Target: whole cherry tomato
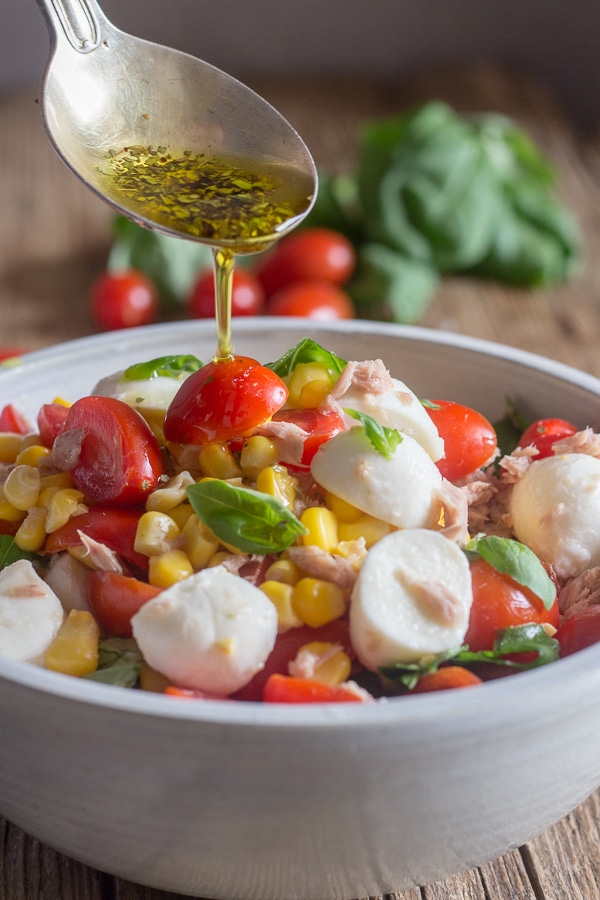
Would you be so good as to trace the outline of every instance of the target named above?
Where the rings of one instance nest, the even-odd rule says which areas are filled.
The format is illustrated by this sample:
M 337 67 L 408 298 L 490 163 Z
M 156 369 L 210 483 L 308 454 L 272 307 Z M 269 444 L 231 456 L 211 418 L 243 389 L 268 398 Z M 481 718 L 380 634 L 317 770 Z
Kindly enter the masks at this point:
M 226 441 L 245 433 L 270 418 L 286 401 L 288 394 L 287 386 L 276 373 L 249 357 L 236 356 L 229 359 L 211 361 L 199 369 L 185 380 L 171 403 L 165 418 L 163 428 L 165 438 L 169 441 L 186 444 L 201 444 L 214 441 Z
M 445 456 L 436 463 L 442 475 L 453 482 L 465 477 L 487 463 L 493 456 L 497 448 L 497 438 L 495 430 L 488 420 L 479 412 L 456 402 L 445 400 L 431 400 L 424 406 L 444 441 Z
M 95 322 L 102 330 L 109 331 L 151 324 L 156 320 L 158 309 L 158 296 L 155 286 L 142 272 L 132 269 L 120 272 L 106 272 L 98 278 L 92 287 L 90 303 L 92 316 Z
M 356 255 L 353 245 L 345 236 L 334 230 L 323 227 L 313 227 L 298 231 L 282 239 L 259 263 L 256 270 L 257 276 L 268 296 L 297 281 L 312 280 L 322 280 L 338 285 L 344 284 L 353 273 L 356 263 Z
M 534 459 L 539 460 L 553 455 L 552 447 L 555 442 L 575 434 L 578 429 L 568 421 L 557 418 L 545 418 L 534 422 L 524 431 L 517 446 L 524 448 L 532 445 L 539 451 Z
M 165 471 L 158 442 L 145 421 L 137 411 L 118 399 L 99 396 L 85 396 L 70 406 L 60 437 L 65 442 L 61 452 L 67 456 L 72 449 L 75 462 L 69 464 L 69 470 L 74 484 L 86 497 L 99 503 L 105 503 L 134 505 L 143 503 L 150 492 L 157 487 Z M 71 433 L 74 446 L 69 448 Z
M 600 606 L 592 605 L 563 622 L 555 636 L 558 641 L 560 649 L 560 656 L 563 657 L 579 651 L 596 643 L 600 642 Z
M 355 308 L 349 295 L 340 287 L 327 281 L 314 279 L 298 281 L 282 288 L 270 297 L 267 302 L 267 312 L 274 316 L 285 316 L 304 317 L 323 321 L 330 320 L 349 319 L 355 317 Z
M 48 535 L 44 549 L 48 553 L 54 553 L 74 547 L 81 547 L 80 532 L 110 549 L 126 562 L 145 572 L 148 568 L 148 556 L 133 549 L 139 520 L 144 508 L 96 506 L 81 515 L 72 517 L 62 526 Z
M 527 588 L 520 585 L 509 576 L 499 572 L 485 560 L 477 559 L 470 562 L 473 591 L 473 600 L 465 642 L 472 651 L 487 650 L 492 649 L 496 631 L 529 623 L 543 624 L 547 623 L 558 629 L 559 613 L 557 600 L 549 610 L 545 608 L 541 599 Z
M 256 277 L 248 270 L 238 267 L 234 270 L 232 287 L 231 310 L 232 316 L 254 316 L 261 313 L 265 302 L 265 295 L 262 286 Z M 214 275 L 212 270 L 206 270 L 200 274 L 192 290 L 188 303 L 188 310 L 191 316 L 199 318 L 212 318 L 215 314 L 215 302 Z
M 28 351 L 22 349 L 12 348 L 6 347 L 0 347 L 0 361 L 11 360 L 19 357 Z
M 95 570 L 90 572 L 87 581 L 88 601 L 94 617 L 103 630 L 112 636 L 125 637 L 132 637 L 131 619 L 143 605 L 160 593 L 160 589 L 135 578 L 109 571 Z

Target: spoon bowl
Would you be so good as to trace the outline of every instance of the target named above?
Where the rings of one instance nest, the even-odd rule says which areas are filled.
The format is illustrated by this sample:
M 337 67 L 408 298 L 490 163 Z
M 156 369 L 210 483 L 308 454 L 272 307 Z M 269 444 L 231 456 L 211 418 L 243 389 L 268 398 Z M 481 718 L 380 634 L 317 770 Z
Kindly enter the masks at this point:
M 292 186 L 296 202 L 293 213 L 277 226 L 277 237 L 292 228 L 308 213 L 316 196 L 316 168 L 306 145 L 284 117 L 250 88 L 213 66 L 183 52 L 132 36 L 114 27 L 94 0 L 36 0 L 45 18 L 51 34 L 52 47 L 43 87 L 43 110 L 46 129 L 55 149 L 72 171 L 93 191 L 121 212 L 146 227 L 181 236 L 181 229 L 158 219 L 125 196 L 107 190 L 106 161 L 125 148 L 154 148 L 230 161 L 243 160 L 247 169 L 253 164 Z M 188 233 L 184 235 L 208 243 L 224 243 Z

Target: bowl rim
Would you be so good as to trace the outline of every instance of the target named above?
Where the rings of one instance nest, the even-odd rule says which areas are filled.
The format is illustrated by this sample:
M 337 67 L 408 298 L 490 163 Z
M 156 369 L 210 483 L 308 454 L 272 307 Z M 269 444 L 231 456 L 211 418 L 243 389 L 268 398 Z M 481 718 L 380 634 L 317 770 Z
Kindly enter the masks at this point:
M 84 704 L 133 715 L 219 725 L 306 729 L 336 726 L 370 730 L 375 727 L 407 725 L 452 719 L 478 717 L 493 704 L 495 710 L 512 706 L 518 698 L 520 704 L 548 694 L 558 703 L 558 693 L 579 681 L 586 693 L 596 678 L 600 682 L 600 647 L 599 643 L 548 665 L 487 682 L 480 690 L 458 690 L 386 699 L 367 704 L 353 703 L 271 704 L 249 701 L 238 702 L 226 700 L 188 701 L 140 690 L 123 689 L 49 671 L 33 664 L 0 657 L 0 689 L 5 682 L 74 704 Z M 491 356 L 540 371 L 600 395 L 600 379 L 566 364 L 519 348 L 444 330 L 361 320 L 330 322 L 282 317 L 249 317 L 236 323 L 235 334 L 248 336 L 268 330 L 284 329 L 305 337 L 312 330 L 336 333 L 383 335 L 463 349 L 486 356 Z M 17 375 L 22 371 L 106 348 L 122 350 L 158 333 L 168 346 L 169 336 L 183 330 L 187 339 L 194 332 L 204 336 L 215 331 L 212 320 L 195 320 L 154 325 L 88 336 L 29 352 L 0 367 L 0 387 L 6 375 Z

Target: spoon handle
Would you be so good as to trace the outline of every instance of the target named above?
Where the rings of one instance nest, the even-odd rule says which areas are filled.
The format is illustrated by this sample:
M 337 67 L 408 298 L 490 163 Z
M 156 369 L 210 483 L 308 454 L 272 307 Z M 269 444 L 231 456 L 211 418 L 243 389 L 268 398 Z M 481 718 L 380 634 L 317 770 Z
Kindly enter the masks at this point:
M 88 53 L 96 49 L 102 40 L 102 27 L 109 24 L 95 0 L 36 0 L 50 30 L 57 42 L 61 39 L 66 37 L 73 49 L 82 54 Z

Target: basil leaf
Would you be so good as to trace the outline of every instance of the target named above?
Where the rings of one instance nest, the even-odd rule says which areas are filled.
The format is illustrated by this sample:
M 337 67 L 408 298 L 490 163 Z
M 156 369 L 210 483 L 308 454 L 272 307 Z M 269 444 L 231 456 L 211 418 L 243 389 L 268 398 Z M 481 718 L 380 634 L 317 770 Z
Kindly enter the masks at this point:
M 19 560 L 24 559 L 31 561 L 35 558 L 32 553 L 22 550 L 17 546 L 13 537 L 9 535 L 0 535 L 0 570 Z
M 556 597 L 556 586 L 533 551 L 525 545 L 515 540 L 491 535 L 477 535 L 466 545 L 465 550 L 470 557 L 479 556 L 490 564 L 499 572 L 508 575 L 519 584 L 535 593 L 542 601 L 546 609 L 551 609 Z
M 548 636 L 542 625 L 535 623 L 528 623 L 523 625 L 497 630 L 492 651 L 471 651 L 465 647 L 460 650 L 452 660 L 457 663 L 489 662 L 519 669 L 528 669 L 556 661 L 559 657 L 559 645 L 556 639 Z M 504 658 L 510 654 L 529 653 L 534 652 L 538 655 L 534 660 L 521 662 Z
M 181 378 L 196 371 L 204 365 L 195 355 L 168 355 L 145 362 L 131 365 L 124 371 L 124 379 L 129 380 L 150 380 L 160 376 L 164 377 Z
M 277 499 L 259 491 L 234 486 L 218 479 L 198 482 L 187 487 L 187 496 L 196 514 L 213 532 L 219 540 L 244 552 L 262 555 L 272 552 L 280 552 L 292 545 L 297 537 L 307 533 L 306 527 Z
M 305 338 L 274 362 L 265 364 L 282 378 L 290 375 L 298 364 L 302 364 L 316 362 L 324 364 L 332 375 L 339 376 L 348 363 L 332 352 L 327 350 L 310 338 Z
M 136 642 L 130 638 L 122 638 L 115 637 L 99 642 L 99 662 L 97 670 L 82 677 L 94 681 L 115 686 L 130 688 L 135 686 L 138 680 L 143 659 Z
M 370 443 L 377 452 L 387 459 L 391 459 L 397 447 L 402 441 L 402 436 L 400 432 L 394 429 L 382 425 L 370 416 L 356 410 L 349 408 L 344 408 L 345 413 L 360 422 Z
M 408 690 L 412 690 L 423 676 L 435 672 L 443 663 L 454 660 L 461 651 L 469 649 L 465 646 L 448 650 L 428 657 L 416 663 L 398 664 L 391 666 L 381 667 L 378 672 L 383 679 L 392 683 L 400 684 Z
M 357 272 L 347 288 L 361 318 L 389 320 L 405 324 L 412 324 L 420 320 L 440 282 L 439 272 L 430 263 L 416 260 L 397 250 L 380 243 L 365 243 L 358 249 Z
M 517 407 L 511 399 L 507 398 L 506 402 L 507 406 L 507 412 L 503 418 L 493 423 L 493 426 L 496 433 L 498 445 L 500 452 L 498 460 L 503 456 L 512 453 L 516 447 L 521 436 L 531 422 Z

